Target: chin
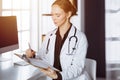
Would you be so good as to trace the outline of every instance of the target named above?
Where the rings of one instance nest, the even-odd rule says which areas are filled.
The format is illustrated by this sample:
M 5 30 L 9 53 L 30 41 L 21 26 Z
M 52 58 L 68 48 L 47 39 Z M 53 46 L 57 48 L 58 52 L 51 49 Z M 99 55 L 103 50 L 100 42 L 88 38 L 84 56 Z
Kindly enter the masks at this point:
M 60 26 L 57 24 L 55 24 L 55 26 Z
M 58 27 L 62 25 L 61 24 L 57 24 L 57 23 L 54 25 Z

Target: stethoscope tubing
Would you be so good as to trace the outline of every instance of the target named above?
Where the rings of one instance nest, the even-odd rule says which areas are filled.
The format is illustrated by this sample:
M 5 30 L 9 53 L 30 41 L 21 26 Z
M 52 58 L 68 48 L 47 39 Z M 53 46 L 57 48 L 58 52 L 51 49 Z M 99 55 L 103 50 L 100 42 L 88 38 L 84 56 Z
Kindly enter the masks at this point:
M 75 52 L 77 41 L 78 43 L 78 39 L 76 35 L 76 32 L 77 30 L 75 26 L 75 31 L 74 35 L 69 38 L 68 49 L 68 55 L 73 55 L 74 50 Z M 75 42 L 74 47 L 71 53 L 70 50 L 70 43 L 73 37 L 74 39 L 75 37 Z
M 76 27 L 74 27 L 75 29 L 74 35 L 69 38 L 68 47 L 68 51 L 67 55 L 73 55 L 73 53 L 76 49 L 76 44 L 77 46 L 78 39 L 76 35 L 76 31 L 77 31 Z M 74 39 L 75 37 L 75 42 L 74 47 L 71 53 L 70 50 L 70 43 L 73 37 Z M 50 36 L 48 40 L 46 50 L 46 54 L 47 54 L 49 50 L 50 38 L 53 34 L 50 34 Z

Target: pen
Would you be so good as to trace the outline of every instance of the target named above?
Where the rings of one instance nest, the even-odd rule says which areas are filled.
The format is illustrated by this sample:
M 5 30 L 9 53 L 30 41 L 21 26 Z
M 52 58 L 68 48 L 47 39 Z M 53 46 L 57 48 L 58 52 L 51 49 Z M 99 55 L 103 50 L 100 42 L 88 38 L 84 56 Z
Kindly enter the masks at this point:
M 30 51 L 31 49 L 30 43 L 29 42 L 28 44 Z
M 32 52 L 33 51 L 31 47 L 30 43 L 28 43 L 29 48 Z
M 33 54 L 32 52 L 34 52 L 31 47 L 29 42 L 28 45 L 31 52 Z M 31 58 L 32 58 L 36 55 L 32 55 Z

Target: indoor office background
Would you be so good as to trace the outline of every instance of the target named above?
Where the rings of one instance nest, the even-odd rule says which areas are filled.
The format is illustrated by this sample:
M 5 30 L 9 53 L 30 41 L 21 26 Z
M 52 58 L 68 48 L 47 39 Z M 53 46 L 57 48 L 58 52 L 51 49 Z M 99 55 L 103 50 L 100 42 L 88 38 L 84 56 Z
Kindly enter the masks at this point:
M 71 22 L 75 25 L 82 31 L 85 32 L 86 36 L 87 36 L 89 45 L 88 50 L 87 57 L 90 58 L 95 59 L 97 62 L 97 70 L 96 77 L 97 75 L 97 80 L 120 80 L 120 33 L 120 24 L 119 20 L 120 14 L 120 0 L 73 0 L 73 2 L 77 2 L 77 6 L 78 10 L 77 15 L 72 18 L 74 19 L 71 19 Z M 51 16 L 49 16 L 50 12 L 51 5 L 54 0 L 0 0 L 0 16 L 10 16 L 14 15 L 17 16 L 18 31 L 19 39 L 19 49 L 14 51 L 17 52 L 21 52 L 25 51 L 28 47 L 28 41 L 31 45 L 32 49 L 35 49 L 33 50 L 38 51 L 41 45 L 42 39 L 42 35 L 46 34 L 49 31 L 55 28 L 55 27 L 52 21 Z M 5 54 L 4 54 L 1 56 L 9 56 Z

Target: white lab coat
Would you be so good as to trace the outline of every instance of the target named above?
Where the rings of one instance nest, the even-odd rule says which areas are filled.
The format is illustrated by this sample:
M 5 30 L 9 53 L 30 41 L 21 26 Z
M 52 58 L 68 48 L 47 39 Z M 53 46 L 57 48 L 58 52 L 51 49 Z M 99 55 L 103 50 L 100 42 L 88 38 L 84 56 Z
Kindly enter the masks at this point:
M 87 73 L 84 70 L 85 59 L 86 57 L 87 49 L 88 45 L 86 37 L 82 32 L 77 29 L 76 34 L 76 35 L 78 39 L 76 47 L 76 49 L 73 53 L 73 55 L 67 55 L 68 53 L 68 48 L 69 38 L 74 35 L 75 31 L 75 28 L 72 24 L 72 26 L 69 33 L 68 32 L 68 36 L 65 41 L 61 50 L 60 56 L 60 60 L 62 71 L 63 72 L 60 72 L 62 76 L 62 80 L 90 80 L 86 78 L 88 77 L 83 73 Z M 52 65 L 53 65 L 54 61 L 54 47 L 55 49 L 54 45 L 55 47 L 56 34 L 55 34 L 57 30 L 58 29 L 54 30 L 48 34 L 47 35 L 44 41 L 38 54 L 40 56 Z M 71 45 L 70 49 L 72 49 L 72 45 L 73 47 L 75 43 L 75 39 L 73 37 L 70 43 L 70 47 Z M 48 53 L 46 53 L 46 48 L 48 43 L 48 39 L 50 38 L 49 46 L 48 49 Z M 51 78 L 47 77 L 47 79 L 45 80 L 51 80 Z

